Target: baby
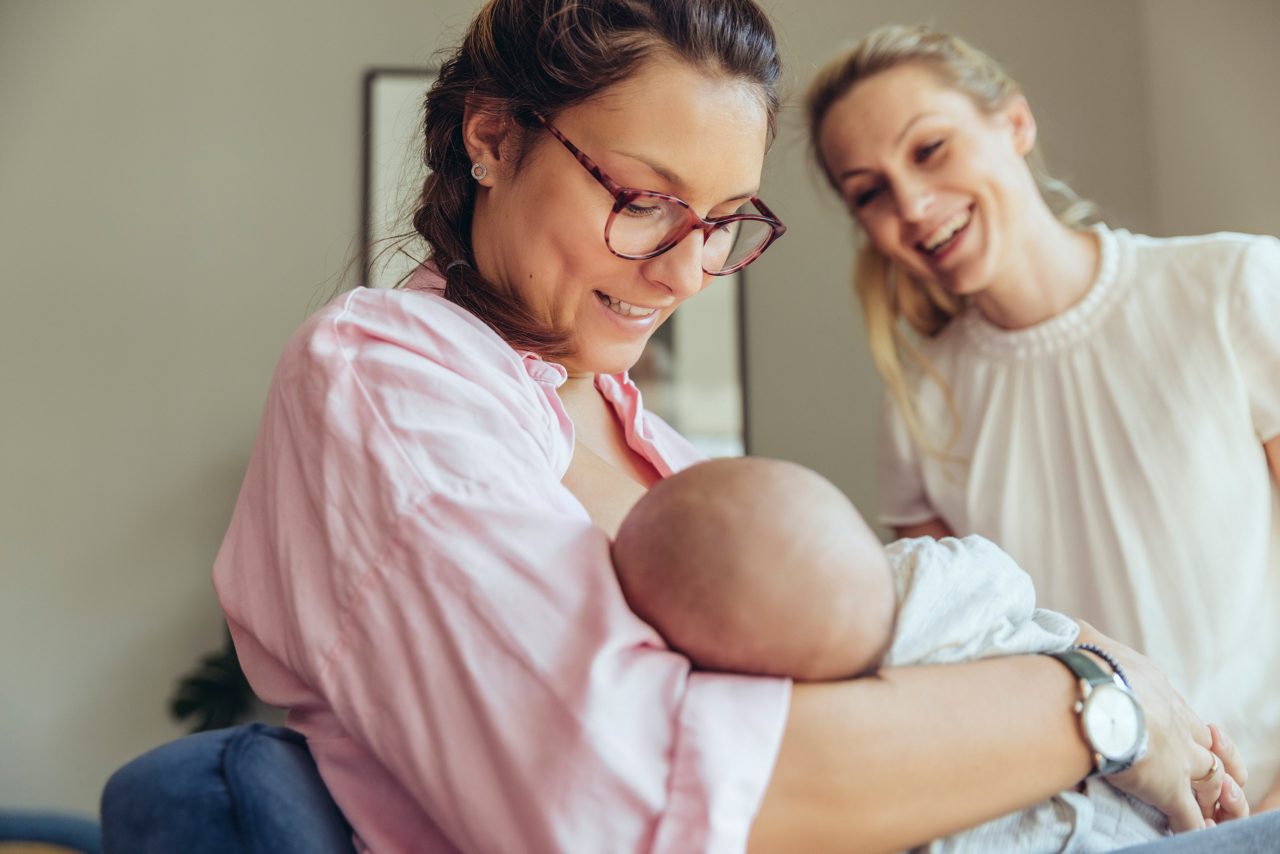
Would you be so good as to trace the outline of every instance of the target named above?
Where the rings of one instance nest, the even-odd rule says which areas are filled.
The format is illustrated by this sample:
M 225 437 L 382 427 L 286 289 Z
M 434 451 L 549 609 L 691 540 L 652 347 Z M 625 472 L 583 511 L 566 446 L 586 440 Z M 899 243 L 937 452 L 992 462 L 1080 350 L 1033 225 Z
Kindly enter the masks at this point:
M 884 548 L 843 493 L 819 475 L 792 462 L 740 457 L 700 463 L 655 485 L 624 519 L 612 549 L 618 579 L 632 609 L 700 668 L 828 681 L 874 673 L 881 666 L 957 662 L 986 657 L 1066 650 L 1077 639 L 1078 624 L 1059 613 L 1036 608 L 1033 582 L 1003 551 L 981 537 L 902 540 Z M 1168 833 L 1163 816 L 1096 777 L 1088 779 L 1082 792 L 1067 791 L 1028 809 L 935 842 L 920 850 L 945 852 L 1108 850 L 1153 840 Z
M 829 680 L 866 674 L 877 670 L 892 638 L 897 600 L 884 548 L 851 504 L 835 486 L 807 468 L 757 457 L 707 461 L 657 483 L 623 520 L 612 550 L 620 583 L 632 610 L 660 632 L 667 642 L 704 669 L 789 677 L 804 680 Z

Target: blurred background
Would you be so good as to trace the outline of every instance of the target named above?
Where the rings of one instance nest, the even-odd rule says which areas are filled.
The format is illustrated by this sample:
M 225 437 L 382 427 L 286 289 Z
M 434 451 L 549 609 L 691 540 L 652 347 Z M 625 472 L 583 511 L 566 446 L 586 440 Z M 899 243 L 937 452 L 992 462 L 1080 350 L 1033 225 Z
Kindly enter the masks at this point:
M 357 283 L 343 268 L 358 249 L 361 218 L 361 85 L 370 66 L 424 66 L 459 37 L 478 0 L 225 0 L 216 4 L 151 0 L 0 0 L 0 649 L 0 806 L 94 811 L 106 775 L 133 755 L 184 731 L 166 712 L 176 680 L 223 637 L 208 573 L 234 502 L 276 356 L 293 328 L 340 287 Z M 925 21 L 959 32 L 1003 61 L 1023 84 L 1036 113 L 1051 170 L 1099 203 L 1111 224 L 1158 235 L 1226 230 L 1280 233 L 1280 97 L 1280 5 L 1270 0 L 1074 0 L 1070 3 L 1018 0 L 763 0 L 778 28 L 793 96 L 820 63 L 873 25 Z M 868 515 L 875 514 L 874 441 L 879 395 L 849 285 L 852 227 L 807 163 L 799 113 L 790 109 L 768 162 L 762 194 L 791 230 L 749 273 L 745 284 L 747 419 L 752 453 L 797 460 L 829 475 Z

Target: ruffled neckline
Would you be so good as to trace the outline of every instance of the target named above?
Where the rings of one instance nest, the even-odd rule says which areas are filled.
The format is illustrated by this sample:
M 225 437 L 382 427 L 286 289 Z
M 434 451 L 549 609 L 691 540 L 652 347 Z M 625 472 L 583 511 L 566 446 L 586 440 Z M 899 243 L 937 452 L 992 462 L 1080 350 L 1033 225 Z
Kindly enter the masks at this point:
M 988 355 L 1011 357 L 1021 359 L 1057 352 L 1074 345 L 1091 334 L 1115 305 L 1121 293 L 1119 270 L 1120 266 L 1120 237 L 1127 232 L 1113 231 L 1101 223 L 1090 229 L 1099 237 L 1100 259 L 1097 273 L 1085 296 L 1073 306 L 1041 323 L 1015 330 L 1005 329 L 990 322 L 975 307 L 971 307 L 956 320 L 957 332 L 962 334 L 973 347 Z

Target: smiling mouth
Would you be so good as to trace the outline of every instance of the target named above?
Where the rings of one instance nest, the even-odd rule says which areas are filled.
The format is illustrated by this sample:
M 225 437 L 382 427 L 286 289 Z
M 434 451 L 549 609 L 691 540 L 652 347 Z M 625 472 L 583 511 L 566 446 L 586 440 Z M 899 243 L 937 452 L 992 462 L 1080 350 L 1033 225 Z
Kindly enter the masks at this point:
M 598 299 L 613 312 L 627 318 L 642 319 L 653 315 L 659 310 L 656 308 L 646 308 L 633 305 L 612 297 L 599 291 L 593 291 Z
M 973 211 L 971 207 L 953 214 L 925 239 L 918 242 L 916 246 L 924 254 L 930 256 L 936 256 L 951 246 L 959 235 L 965 230 L 972 220 Z

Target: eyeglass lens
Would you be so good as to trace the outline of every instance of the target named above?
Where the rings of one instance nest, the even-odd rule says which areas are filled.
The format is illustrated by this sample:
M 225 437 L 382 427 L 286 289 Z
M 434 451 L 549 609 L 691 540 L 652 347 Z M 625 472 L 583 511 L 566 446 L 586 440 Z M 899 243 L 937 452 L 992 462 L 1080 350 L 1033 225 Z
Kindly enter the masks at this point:
M 625 256 L 647 256 L 669 248 L 688 234 L 689 213 L 687 208 L 673 201 L 656 197 L 640 196 L 632 200 L 612 217 L 606 238 L 612 251 Z M 710 233 L 705 240 L 703 252 L 703 267 L 710 274 L 730 269 L 752 256 L 769 240 L 773 230 L 768 223 L 756 220 L 741 220 L 725 224 Z M 747 215 L 762 215 L 750 201 L 732 213 Z

